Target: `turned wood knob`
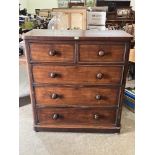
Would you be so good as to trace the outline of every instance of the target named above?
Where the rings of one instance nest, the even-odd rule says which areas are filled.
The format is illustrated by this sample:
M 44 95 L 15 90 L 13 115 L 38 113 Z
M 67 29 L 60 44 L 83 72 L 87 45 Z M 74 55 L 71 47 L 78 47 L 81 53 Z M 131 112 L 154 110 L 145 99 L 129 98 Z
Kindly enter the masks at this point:
M 56 55 L 56 51 L 52 49 L 52 50 L 49 51 L 49 55 L 51 56 L 55 56 Z
M 58 98 L 58 95 L 56 93 L 52 93 L 54 94 L 51 94 L 51 98 L 54 99 Z
M 98 73 L 96 77 L 98 78 L 96 79 L 102 79 L 103 78 L 103 74 L 102 73 Z
M 52 116 L 53 120 L 55 120 L 59 118 L 59 114 L 53 114 Z
M 99 115 L 98 114 L 94 114 L 94 119 L 97 120 L 99 119 Z
M 50 72 L 50 77 L 53 78 L 54 78 L 58 75 L 56 73 L 52 72 L 51 74 Z
M 99 56 L 104 56 L 105 54 L 106 53 L 102 50 L 101 49 L 98 53 Z
M 101 95 L 96 95 L 96 100 L 100 100 L 101 99 Z

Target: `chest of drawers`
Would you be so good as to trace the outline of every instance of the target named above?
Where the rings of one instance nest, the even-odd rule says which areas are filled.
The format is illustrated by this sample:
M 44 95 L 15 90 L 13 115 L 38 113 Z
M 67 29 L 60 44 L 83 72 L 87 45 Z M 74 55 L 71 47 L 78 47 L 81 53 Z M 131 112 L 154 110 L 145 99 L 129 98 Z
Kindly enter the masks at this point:
M 34 127 L 35 131 L 65 131 L 88 132 L 107 132 L 111 133 L 120 132 L 120 126 L 122 106 L 122 102 L 125 84 L 128 65 L 130 42 L 132 36 L 123 31 L 98 31 L 70 30 L 66 31 L 60 30 L 32 30 L 25 35 L 26 55 L 27 57 L 30 83 L 31 93 L 31 97 L 34 120 Z

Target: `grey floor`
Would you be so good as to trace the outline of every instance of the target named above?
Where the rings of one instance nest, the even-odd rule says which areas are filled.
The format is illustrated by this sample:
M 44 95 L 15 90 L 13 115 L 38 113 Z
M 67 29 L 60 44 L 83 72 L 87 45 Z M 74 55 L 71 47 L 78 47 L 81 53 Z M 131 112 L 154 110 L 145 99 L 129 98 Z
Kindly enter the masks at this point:
M 19 97 L 22 97 L 30 95 L 29 94 L 29 89 L 28 74 L 27 67 L 25 63 L 20 63 L 19 66 Z
M 20 107 L 19 113 L 20 111 L 20 117 L 19 127 L 20 125 L 19 131 L 20 129 L 19 135 L 20 139 L 19 152 L 20 155 L 134 155 L 134 148 L 135 144 L 134 140 L 135 136 L 134 113 L 131 112 L 125 108 L 123 108 L 122 119 L 122 126 L 121 133 L 119 134 L 112 134 L 80 133 L 76 133 L 54 132 L 37 132 L 33 131 L 33 127 L 32 112 L 31 104 Z

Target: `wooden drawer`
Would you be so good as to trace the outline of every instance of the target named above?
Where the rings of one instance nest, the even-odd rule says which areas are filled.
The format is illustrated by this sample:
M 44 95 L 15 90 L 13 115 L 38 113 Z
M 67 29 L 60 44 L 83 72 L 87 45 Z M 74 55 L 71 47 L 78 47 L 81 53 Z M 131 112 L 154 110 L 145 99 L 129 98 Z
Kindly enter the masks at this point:
M 45 62 L 73 62 L 74 48 L 74 44 L 54 44 L 54 43 L 49 44 L 43 43 L 45 44 L 39 43 L 31 43 L 30 46 L 31 59 L 32 61 Z
M 109 44 L 105 43 L 107 44 L 90 44 L 92 45 L 84 44 L 80 44 L 79 47 L 79 62 L 88 62 L 92 63 L 93 62 L 97 63 L 112 62 L 124 62 L 125 56 L 125 44 Z
M 90 84 L 94 85 L 99 84 L 121 84 L 122 75 L 123 67 L 121 66 L 64 66 L 66 67 L 62 66 L 42 65 L 34 65 L 32 69 L 33 70 L 33 74 L 34 82 L 37 83 L 42 83 L 61 84 Z
M 94 87 L 79 87 L 75 88 L 69 87 L 60 87 L 48 86 L 46 87 L 35 87 L 35 91 L 36 99 L 37 104 L 46 105 L 56 105 L 54 106 L 72 105 L 85 106 L 83 105 L 90 106 L 92 105 L 97 106 L 116 105 L 118 104 L 119 88 L 112 88 Z
M 116 115 L 116 109 L 112 109 L 96 108 L 41 108 L 37 110 L 38 112 L 38 118 L 39 124 L 43 125 L 44 124 L 76 124 L 74 125 L 83 124 L 101 124 L 113 124 L 115 123 Z

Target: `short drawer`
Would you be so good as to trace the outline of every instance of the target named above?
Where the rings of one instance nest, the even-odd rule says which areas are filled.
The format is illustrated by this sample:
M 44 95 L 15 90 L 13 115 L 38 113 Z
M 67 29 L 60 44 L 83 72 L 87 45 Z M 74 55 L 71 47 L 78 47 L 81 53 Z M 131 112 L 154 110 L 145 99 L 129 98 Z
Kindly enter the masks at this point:
M 42 125 L 45 124 L 72 124 L 70 125 L 86 124 L 90 125 L 94 124 L 113 124 L 115 123 L 116 115 L 116 109 L 112 109 L 96 108 L 41 108 L 37 110 L 38 116 L 38 123 Z
M 74 48 L 74 44 L 54 44 L 50 43 L 52 44 L 40 43 L 31 43 L 30 46 L 30 55 L 31 53 L 30 57 L 32 61 L 45 62 L 73 62 Z
M 112 62 L 124 62 L 125 57 L 125 44 L 94 44 L 93 43 L 90 45 L 84 44 L 80 44 L 79 47 L 79 62 L 88 62 L 92 63 L 93 62 L 97 63 Z
M 75 87 L 77 88 L 67 87 L 50 86 L 46 86 L 44 87 L 35 87 L 35 92 L 36 100 L 37 104 L 44 105 L 65 106 L 73 105 L 84 106 L 93 106 L 91 105 L 98 106 L 113 106 L 118 104 L 118 100 L 120 89 L 121 88 L 113 88 L 95 87 Z
M 34 65 L 32 69 L 33 70 L 33 74 L 34 82 L 37 83 L 42 83 L 61 84 L 94 84 L 92 85 L 101 84 L 121 84 L 123 67 L 121 66 L 62 66 L 42 65 Z

